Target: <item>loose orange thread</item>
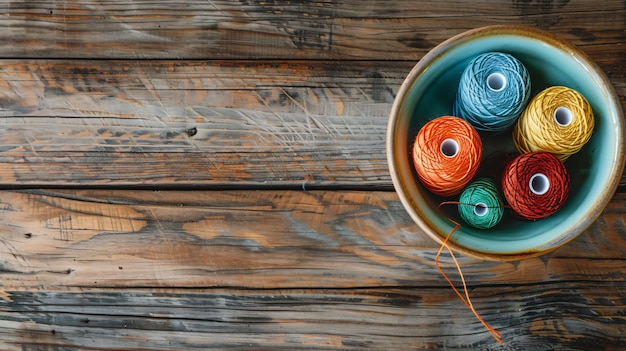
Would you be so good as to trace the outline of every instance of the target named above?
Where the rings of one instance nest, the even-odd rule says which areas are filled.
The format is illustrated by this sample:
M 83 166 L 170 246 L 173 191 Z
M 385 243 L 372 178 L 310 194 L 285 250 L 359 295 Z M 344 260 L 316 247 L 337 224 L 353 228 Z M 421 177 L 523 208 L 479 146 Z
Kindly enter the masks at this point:
M 501 334 L 484 320 L 476 310 L 471 301 L 464 276 L 460 265 L 448 243 L 451 236 L 460 228 L 460 224 L 448 217 L 448 218 L 455 226 L 446 237 L 443 241 L 441 246 L 437 253 L 435 260 L 436 266 L 438 270 L 446 280 L 463 303 L 473 312 L 476 317 L 485 327 L 497 342 L 504 345 Z M 451 280 L 443 270 L 439 264 L 439 258 L 444 248 L 446 248 L 450 254 L 454 262 L 461 279 L 464 295 L 460 292 Z M 442 206 L 451 204 L 458 205 L 460 202 L 449 201 L 440 203 L 439 208 Z

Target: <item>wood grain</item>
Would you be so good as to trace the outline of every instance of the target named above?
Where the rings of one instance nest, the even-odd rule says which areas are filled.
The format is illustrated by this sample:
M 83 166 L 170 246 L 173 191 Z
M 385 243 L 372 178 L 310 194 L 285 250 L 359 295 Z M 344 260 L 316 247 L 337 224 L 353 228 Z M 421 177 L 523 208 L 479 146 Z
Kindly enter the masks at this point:
M 449 290 L 434 288 L 405 289 L 283 290 L 221 290 L 174 292 L 169 291 L 101 290 L 74 292 L 59 292 L 23 291 L 12 293 L 12 301 L 3 305 L 1 311 L 0 346 L 5 350 L 194 350 L 221 349 L 322 350 L 439 349 L 462 350 L 476 348 L 487 350 L 544 350 L 556 345 L 562 350 L 618 350 L 623 344 L 624 306 L 625 294 L 610 284 L 600 282 L 596 287 L 608 293 L 598 293 L 597 289 L 581 283 L 572 283 L 568 289 L 542 284 L 519 287 L 491 287 L 472 290 L 475 303 L 502 333 L 506 343 L 499 346 L 468 311 L 459 308 L 459 302 Z
M 287 186 L 292 187 L 334 185 L 390 187 L 385 154 L 385 134 L 388 115 L 395 92 L 414 63 L 346 62 L 340 65 L 326 62 L 300 61 L 278 62 L 225 61 L 213 62 L 183 61 L 9 61 L 0 62 L 0 115 L 0 184 L 6 186 L 148 186 L 155 185 L 183 187 L 188 186 L 218 187 Z
M 207 1 L 126 1 L 110 0 L 102 1 L 66 0 L 62 2 L 32 1 L 11 1 L 0 5 L 0 43 L 0 57 L 33 58 L 232 59 L 324 59 L 417 60 L 435 45 L 452 36 L 468 29 L 495 24 L 514 24 L 543 28 L 561 36 L 590 51 L 619 57 L 623 52 L 618 45 L 624 43 L 623 25 L 626 11 L 621 0 L 602 1 L 592 8 L 586 0 L 558 1 L 507 1 L 496 5 L 490 0 L 433 2 L 425 1 L 418 3 L 394 0 L 379 1 L 375 0 L 314 0 L 295 2 L 273 0 Z
M 617 348 L 623 341 L 626 307 L 626 274 L 623 270 L 626 238 L 623 219 L 626 197 L 618 194 L 598 222 L 574 242 L 547 256 L 514 263 L 484 262 L 461 256 L 474 304 L 483 317 L 503 333 L 507 345 L 500 347 L 454 294 L 433 265 L 437 246 L 413 225 L 393 192 L 315 191 L 203 191 L 25 190 L 1 192 L 0 227 L 3 233 L 0 247 L 3 299 L 0 303 L 0 345 L 6 350 L 76 349 L 80 350 L 285 349 L 327 350 L 339 348 L 348 350 L 379 349 L 385 346 L 397 349 L 465 349 L 473 346 L 496 350 L 541 349 L 553 345 L 572 350 Z M 449 258 L 443 258 L 444 267 L 453 271 Z
M 0 245 L 4 290 L 40 288 L 50 290 L 79 288 L 116 287 L 211 288 L 222 287 L 262 289 L 412 287 L 446 287 L 445 283 L 433 265 L 438 246 L 415 226 L 393 192 L 315 191 L 198 191 L 48 190 L 1 191 L 0 229 L 3 233 Z M 626 251 L 626 238 L 623 218 L 625 198 L 619 194 L 600 219 L 574 242 L 549 255 L 520 262 L 482 262 L 469 258 L 463 260 L 465 275 L 471 283 L 480 285 L 519 284 L 566 281 L 612 281 L 623 285 L 626 277 L 623 267 Z M 446 267 L 453 268 L 450 258 L 443 258 Z

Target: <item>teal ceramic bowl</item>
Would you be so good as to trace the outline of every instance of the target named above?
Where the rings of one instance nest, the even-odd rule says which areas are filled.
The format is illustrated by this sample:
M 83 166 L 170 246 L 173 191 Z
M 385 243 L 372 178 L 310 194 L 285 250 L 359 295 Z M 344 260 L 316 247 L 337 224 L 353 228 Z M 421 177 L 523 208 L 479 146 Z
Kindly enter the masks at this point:
M 584 231 L 596 220 L 612 197 L 619 183 L 624 168 L 625 132 L 623 116 L 619 100 L 606 76 L 597 65 L 575 46 L 549 33 L 532 28 L 512 26 L 493 26 L 475 29 L 455 36 L 437 46 L 421 59 L 408 75 L 398 92 L 391 110 L 387 133 L 387 157 L 394 186 L 406 210 L 418 226 L 428 235 L 440 244 L 453 228 L 450 217 L 463 225 L 451 238 L 450 245 L 454 250 L 471 256 L 493 260 L 517 260 L 544 254 L 568 242 Z M 443 199 L 433 195 L 420 184 L 413 167 L 410 154 L 411 145 L 419 129 L 428 121 L 443 115 L 450 115 L 461 73 L 471 59 L 482 53 L 491 51 L 506 52 L 518 58 L 528 69 L 531 75 L 532 96 L 549 86 L 562 85 L 577 90 L 586 97 L 593 109 L 596 124 L 591 138 L 581 151 L 568 159 L 565 163 L 571 178 L 571 188 L 568 199 L 558 212 L 546 218 L 534 221 L 520 220 L 507 213 L 499 225 L 487 230 L 475 229 L 463 223 L 456 212 L 456 206 L 438 206 Z M 484 157 L 498 151 L 515 152 L 510 134 L 505 133 L 501 138 L 483 139 Z

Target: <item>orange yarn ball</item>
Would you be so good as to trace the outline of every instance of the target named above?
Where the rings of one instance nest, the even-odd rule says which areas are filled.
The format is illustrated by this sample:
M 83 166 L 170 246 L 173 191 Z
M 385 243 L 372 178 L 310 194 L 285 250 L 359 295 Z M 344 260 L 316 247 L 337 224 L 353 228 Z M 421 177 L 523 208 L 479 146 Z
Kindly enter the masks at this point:
M 413 163 L 419 179 L 428 190 L 437 195 L 444 196 L 451 196 L 460 193 L 467 184 L 472 180 L 478 169 L 482 155 L 482 142 L 478 133 L 469 123 L 460 118 L 451 116 L 443 116 L 427 122 L 420 130 L 415 139 L 412 150 Z

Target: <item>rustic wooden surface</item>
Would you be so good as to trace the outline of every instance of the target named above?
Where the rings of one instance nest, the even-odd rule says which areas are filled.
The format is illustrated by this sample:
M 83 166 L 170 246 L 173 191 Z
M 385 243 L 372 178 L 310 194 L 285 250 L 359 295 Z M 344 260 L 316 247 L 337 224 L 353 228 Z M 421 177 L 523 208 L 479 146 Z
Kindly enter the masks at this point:
M 618 350 L 626 347 L 626 179 L 602 216 L 576 240 L 548 255 L 518 262 L 485 262 L 461 256 L 473 302 L 483 317 L 503 334 L 505 345 L 496 343 L 440 276 L 433 262 L 438 246 L 417 229 L 403 209 L 391 184 L 385 156 L 385 132 L 391 103 L 405 75 L 427 51 L 450 36 L 472 28 L 494 24 L 520 24 L 548 30 L 578 45 L 605 70 L 626 109 L 626 1 L 473 1 L 254 1 L 87 1 L 0 1 L 0 350 L 413 350 L 417 349 L 546 350 Z M 450 258 L 444 256 L 444 267 L 453 268 Z

